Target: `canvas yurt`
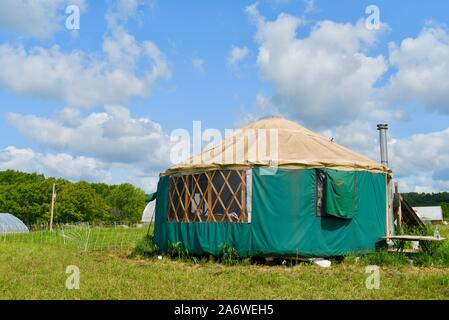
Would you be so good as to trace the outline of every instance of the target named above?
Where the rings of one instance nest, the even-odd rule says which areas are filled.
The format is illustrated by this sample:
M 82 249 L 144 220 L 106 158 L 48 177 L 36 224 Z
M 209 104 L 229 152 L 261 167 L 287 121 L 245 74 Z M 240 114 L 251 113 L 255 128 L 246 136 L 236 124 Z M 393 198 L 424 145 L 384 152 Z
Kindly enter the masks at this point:
M 170 243 L 181 243 L 190 253 L 220 255 L 225 244 L 234 247 L 241 256 L 335 256 L 353 252 L 371 251 L 383 242 L 381 238 L 386 235 L 387 213 L 387 185 L 391 172 L 387 167 L 337 144 L 333 140 L 310 131 L 296 123 L 283 118 L 265 118 L 239 130 L 208 150 L 168 169 L 160 175 L 157 192 L 155 227 L 155 240 L 162 252 L 166 252 Z

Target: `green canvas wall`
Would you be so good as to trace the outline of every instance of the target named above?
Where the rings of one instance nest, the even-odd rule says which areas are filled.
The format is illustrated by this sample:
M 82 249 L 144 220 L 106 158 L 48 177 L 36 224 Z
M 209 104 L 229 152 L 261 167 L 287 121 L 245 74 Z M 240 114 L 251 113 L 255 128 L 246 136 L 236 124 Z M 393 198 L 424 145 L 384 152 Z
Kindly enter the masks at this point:
M 181 241 L 190 253 L 219 255 L 224 242 L 235 247 L 242 256 L 254 255 L 269 256 L 334 256 L 348 253 L 374 250 L 380 239 L 385 233 L 386 203 L 386 175 L 361 171 L 347 172 L 348 177 L 354 177 L 357 185 L 357 204 L 353 206 L 355 211 L 351 219 L 343 219 L 330 216 L 316 217 L 315 206 L 316 189 L 315 184 L 315 169 L 300 170 L 278 169 L 275 175 L 263 175 L 259 169 L 253 169 L 252 223 L 168 223 L 166 214 L 168 209 L 168 176 L 161 177 L 158 186 L 158 194 L 156 207 L 155 236 L 156 243 L 164 253 L 167 249 L 169 241 L 173 243 Z M 335 176 L 335 170 L 322 169 L 325 171 Z M 337 176 L 346 175 L 342 170 Z

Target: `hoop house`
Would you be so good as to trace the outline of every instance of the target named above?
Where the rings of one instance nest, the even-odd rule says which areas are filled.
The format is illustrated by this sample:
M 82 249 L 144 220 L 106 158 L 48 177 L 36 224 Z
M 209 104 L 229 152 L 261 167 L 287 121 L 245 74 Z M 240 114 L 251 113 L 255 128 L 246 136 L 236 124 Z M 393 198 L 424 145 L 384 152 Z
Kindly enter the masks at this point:
M 4 213 L 0 213 L 0 235 L 4 234 L 17 233 L 23 233 L 30 232 L 28 228 L 21 220 L 14 216 L 10 214 Z

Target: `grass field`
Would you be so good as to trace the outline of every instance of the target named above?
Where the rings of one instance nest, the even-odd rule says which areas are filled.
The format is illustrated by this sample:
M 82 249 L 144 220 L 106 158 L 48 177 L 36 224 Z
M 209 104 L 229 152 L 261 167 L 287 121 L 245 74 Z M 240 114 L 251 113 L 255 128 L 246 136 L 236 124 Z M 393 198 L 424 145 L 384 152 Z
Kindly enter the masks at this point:
M 37 244 L 45 246 L 48 245 L 67 247 L 77 250 L 88 251 L 100 251 L 116 249 L 121 250 L 131 250 L 135 247 L 136 243 L 144 237 L 148 230 L 144 227 L 140 228 L 135 227 L 131 228 L 125 225 L 102 227 L 93 227 L 82 224 L 78 225 L 61 226 L 51 232 L 47 230 L 39 231 L 35 231 L 28 233 L 0 235 L 0 243 Z
M 204 261 L 196 263 L 189 261 L 172 260 L 166 257 L 161 260 L 132 255 L 130 249 L 120 248 L 90 251 L 77 250 L 72 246 L 62 245 L 57 241 L 44 244 L 31 241 L 0 241 L 0 299 L 449 299 L 449 267 L 445 266 L 443 260 L 420 261 L 424 266 L 411 266 L 405 257 L 399 257 L 389 254 L 374 254 L 357 259 L 350 257 L 340 263 L 334 262 L 331 268 L 324 269 L 314 265 L 305 263 L 294 266 L 262 266 L 243 263 L 233 266 Z M 374 262 L 380 266 L 380 288 L 371 290 L 365 288 L 365 280 L 369 274 L 365 273 L 365 266 Z M 77 265 L 80 270 L 80 290 L 67 290 L 65 284 L 68 276 L 65 272 L 68 265 Z M 441 231 L 443 235 L 448 236 L 448 228 L 444 227 Z M 449 246 L 445 243 L 443 251 L 449 250 Z

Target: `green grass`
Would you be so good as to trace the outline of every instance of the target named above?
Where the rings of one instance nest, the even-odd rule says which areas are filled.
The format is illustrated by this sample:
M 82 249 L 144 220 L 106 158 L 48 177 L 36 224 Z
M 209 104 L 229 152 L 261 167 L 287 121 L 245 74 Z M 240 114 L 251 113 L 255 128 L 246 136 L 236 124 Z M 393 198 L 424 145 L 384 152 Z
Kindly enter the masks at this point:
M 131 249 L 135 247 L 137 243 L 141 240 L 148 231 L 148 227 L 138 228 L 108 227 L 97 227 L 77 226 L 74 228 L 60 228 L 54 231 L 36 231 L 28 233 L 4 235 L 0 235 L 0 243 L 17 243 L 26 244 L 57 245 L 85 251 L 91 251 L 113 249 Z
M 421 266 L 412 265 L 388 253 L 377 253 L 360 257 L 350 256 L 340 263 L 334 261 L 331 268 L 323 269 L 312 264 L 304 263 L 294 266 L 265 266 L 246 264 L 231 265 L 223 263 L 209 262 L 204 259 L 194 260 L 173 260 L 166 257 L 159 261 L 156 257 L 144 258 L 139 255 L 132 255 L 132 250 L 112 250 L 92 251 L 74 250 L 74 247 L 53 243 L 42 244 L 29 241 L 0 241 L 0 299 L 449 299 L 449 268 L 439 263 L 428 263 Z M 380 266 L 380 290 L 367 290 L 364 283 L 368 275 L 365 271 L 366 265 L 375 263 Z M 64 272 L 69 264 L 79 266 L 81 277 L 81 290 L 69 290 L 64 287 L 68 275 Z M 143 251 L 152 249 L 141 243 Z M 441 234 L 447 236 L 448 229 L 446 226 Z

